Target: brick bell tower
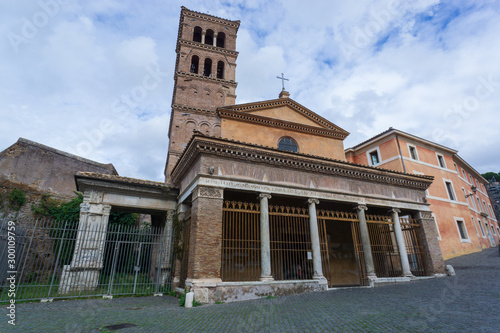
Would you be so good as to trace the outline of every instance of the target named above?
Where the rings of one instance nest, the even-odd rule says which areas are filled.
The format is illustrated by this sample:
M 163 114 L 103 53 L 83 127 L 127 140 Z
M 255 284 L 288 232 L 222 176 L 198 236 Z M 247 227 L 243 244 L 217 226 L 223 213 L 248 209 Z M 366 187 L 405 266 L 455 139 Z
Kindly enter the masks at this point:
M 169 175 L 193 134 L 195 130 L 211 136 L 221 136 L 221 122 L 216 112 L 217 107 L 235 104 L 236 94 L 235 70 L 238 53 L 236 49 L 236 35 L 241 21 L 232 21 L 193 11 L 181 6 L 181 11 L 176 51 L 176 61 L 172 107 L 169 130 L 169 147 L 165 171 L 166 183 L 171 183 Z

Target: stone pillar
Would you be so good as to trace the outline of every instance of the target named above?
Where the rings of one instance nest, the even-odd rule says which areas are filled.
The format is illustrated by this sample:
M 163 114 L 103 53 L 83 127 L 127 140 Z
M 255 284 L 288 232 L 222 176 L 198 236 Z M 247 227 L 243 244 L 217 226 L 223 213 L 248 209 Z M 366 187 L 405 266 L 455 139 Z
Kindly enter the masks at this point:
M 159 225 L 162 229 L 161 235 L 155 236 L 154 242 L 158 244 L 153 246 L 153 253 L 151 260 L 152 274 L 152 281 L 157 282 L 162 286 L 169 282 L 173 269 L 173 241 L 172 237 L 173 233 L 173 222 L 174 210 L 169 210 L 166 215 L 157 217 L 162 220 Z
M 205 41 L 206 31 L 202 31 L 201 39 L 201 43 L 204 44 L 205 44 Z
M 313 274 L 313 279 L 320 280 L 325 280 L 325 277 L 323 276 L 321 260 L 320 240 L 319 235 L 317 219 L 316 205 L 320 203 L 318 199 L 308 199 L 309 209 L 309 215 L 311 242 L 312 246 L 313 266 L 314 273 Z
M 420 237 L 418 240 L 421 246 L 423 246 L 429 252 L 429 257 L 424 258 L 424 263 L 427 273 L 430 275 L 438 273 L 442 274 L 446 272 L 441 250 L 439 245 L 438 234 L 434 220 L 430 211 L 418 211 L 413 215 L 415 219 L 421 227 Z
M 217 33 L 214 33 L 213 40 L 213 46 L 217 46 L 217 43 L 216 45 L 217 41 Z
M 365 210 L 367 210 L 367 205 L 357 205 L 356 208 L 358 216 L 359 221 L 359 225 L 360 237 L 362 242 L 365 265 L 367 276 L 370 280 L 376 279 L 376 275 L 375 272 L 373 259 L 370 242 L 368 229 L 365 214 Z
M 101 269 L 103 268 L 103 257 L 106 238 L 106 234 L 111 206 L 102 204 L 103 192 L 85 191 L 83 202 L 80 207 L 80 217 L 77 236 L 72 259 L 70 265 L 64 265 L 59 286 L 59 294 L 66 294 L 75 291 L 95 290 L 97 288 Z
M 270 194 L 263 193 L 259 195 L 260 203 L 260 231 L 261 253 L 261 274 L 260 281 L 272 281 L 273 279 L 271 272 L 270 244 L 269 219 L 268 205 L 268 201 L 271 197 Z
M 189 247 L 189 255 L 186 285 L 194 291 L 195 299 L 203 303 L 208 303 L 212 297 L 208 294 L 213 291 L 218 283 L 222 282 L 220 273 L 221 271 L 221 253 L 222 231 L 223 205 L 223 189 L 219 188 L 203 186 L 197 186 L 192 193 L 191 221 Z
M 394 223 L 394 229 L 395 233 L 396 241 L 398 245 L 400 257 L 402 268 L 402 277 L 413 277 L 413 274 L 411 272 L 407 252 L 405 242 L 402 231 L 399 217 L 400 209 L 392 209 L 388 212 L 392 214 L 392 219 Z

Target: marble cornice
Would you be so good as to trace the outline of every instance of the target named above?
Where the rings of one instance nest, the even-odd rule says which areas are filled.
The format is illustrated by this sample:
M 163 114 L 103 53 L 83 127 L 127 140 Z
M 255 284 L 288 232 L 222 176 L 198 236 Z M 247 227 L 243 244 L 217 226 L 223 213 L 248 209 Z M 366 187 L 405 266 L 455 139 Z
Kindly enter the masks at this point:
M 252 123 L 291 130 L 311 134 L 327 137 L 331 137 L 342 140 L 346 138 L 346 134 L 333 129 L 322 128 L 300 124 L 273 118 L 266 117 L 249 113 L 233 111 L 222 108 L 219 108 L 218 111 L 220 118 L 230 118 Z
M 425 190 L 430 186 L 434 178 L 430 176 L 425 176 L 409 174 L 367 166 L 305 154 L 286 152 L 277 149 L 218 138 L 204 136 L 196 133 L 191 140 L 173 170 L 172 177 L 175 183 L 179 183 L 182 177 L 199 156 L 203 154 L 220 156 L 224 158 L 241 160 L 249 162 L 263 163 L 283 168 L 319 173 L 334 176 L 344 177 L 379 183 L 382 183 L 416 189 Z

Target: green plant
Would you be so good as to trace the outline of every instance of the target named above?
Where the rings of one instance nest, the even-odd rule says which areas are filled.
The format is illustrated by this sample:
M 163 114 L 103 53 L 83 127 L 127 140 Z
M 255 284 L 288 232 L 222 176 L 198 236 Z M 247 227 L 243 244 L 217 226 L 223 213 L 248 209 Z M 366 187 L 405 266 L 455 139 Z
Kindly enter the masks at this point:
M 223 304 L 226 302 L 222 301 L 219 301 L 215 302 L 215 304 Z
M 185 306 L 186 296 L 186 291 L 179 299 L 179 304 L 182 308 L 183 307 Z
M 22 206 L 26 203 L 26 198 L 24 194 L 21 190 L 15 188 L 8 194 L 9 208 L 10 208 L 15 211 L 19 211 Z
M 193 307 L 195 307 L 203 305 L 202 303 L 196 300 L 193 300 L 193 305 L 192 303 Z

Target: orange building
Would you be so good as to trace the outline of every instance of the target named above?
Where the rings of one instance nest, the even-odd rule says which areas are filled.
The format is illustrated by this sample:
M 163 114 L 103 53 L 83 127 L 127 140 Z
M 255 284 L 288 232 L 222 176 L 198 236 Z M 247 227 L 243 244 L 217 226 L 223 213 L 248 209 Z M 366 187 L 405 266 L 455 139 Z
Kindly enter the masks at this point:
M 499 243 L 500 237 L 499 225 L 495 217 L 490 199 L 486 190 L 487 181 L 471 166 L 459 156 L 457 151 L 396 129 L 392 128 L 345 151 L 347 161 L 412 174 L 434 176 L 434 181 L 426 193 L 426 199 L 430 204 L 439 233 L 438 238 L 444 259 L 479 251 L 484 248 L 492 247 Z

